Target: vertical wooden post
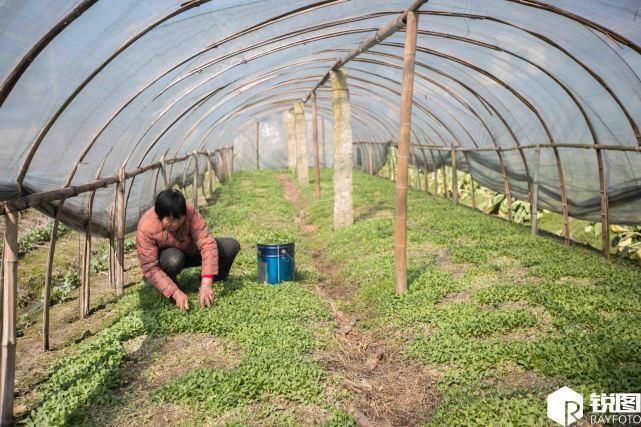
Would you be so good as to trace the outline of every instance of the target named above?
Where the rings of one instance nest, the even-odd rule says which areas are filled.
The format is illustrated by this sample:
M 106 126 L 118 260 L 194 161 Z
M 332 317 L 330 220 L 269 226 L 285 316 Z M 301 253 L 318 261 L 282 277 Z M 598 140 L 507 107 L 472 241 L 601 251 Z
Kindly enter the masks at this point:
M 531 215 L 531 228 L 532 234 L 538 234 L 538 203 L 539 199 L 538 194 L 539 181 L 540 165 L 540 146 L 537 146 L 535 150 L 534 165 L 534 180 L 532 188 L 532 194 Z
M 62 200 L 59 203 L 52 227 L 48 252 L 47 263 L 45 274 L 44 292 L 43 299 L 43 351 L 48 351 L 50 347 L 49 339 L 50 307 L 51 283 L 52 279 L 52 272 L 59 225 L 59 217 L 65 202 L 66 201 Z
M 601 149 L 597 148 L 596 151 L 598 168 L 600 183 L 601 207 L 602 242 L 602 252 L 606 259 L 610 259 L 610 238 L 609 215 L 609 199 L 606 180 L 604 162 L 602 156 L 603 154 Z
M 417 24 L 418 16 L 416 12 L 411 11 L 407 14 L 402 87 L 401 100 L 401 108 L 398 162 L 396 190 L 395 234 L 394 238 L 396 277 L 396 294 L 406 293 L 408 288 L 407 279 L 407 209 L 408 187 L 408 160 L 410 139 L 414 73 L 416 52 L 417 32 Z
M 452 179 L 452 191 L 454 204 L 458 204 L 459 202 L 458 184 L 457 165 L 457 161 L 456 152 L 454 146 L 451 149 L 451 157 Z
M 336 230 L 353 224 L 353 138 L 351 124 L 351 111 L 346 71 L 337 70 L 330 73 L 330 78 L 332 86 L 332 106 L 334 122 L 333 136 L 334 140 L 334 159 L 333 164 L 334 170 L 333 181 L 334 193 L 333 228 Z
M 95 191 L 92 191 L 89 197 L 88 206 L 88 217 L 85 231 L 83 260 L 82 271 L 82 278 L 81 289 L 79 295 L 79 318 L 83 319 L 88 316 L 90 309 L 90 284 L 91 264 L 90 266 L 92 245 L 91 238 L 91 231 L 93 207 L 93 202 L 95 195 Z
M 448 196 L 448 186 L 447 175 L 446 171 L 445 162 L 442 167 L 443 188 L 443 195 L 447 200 Z
M 197 155 L 194 151 L 193 155 L 194 163 L 194 171 L 192 187 L 192 204 L 195 210 L 198 210 L 198 188 L 199 184 L 198 180 L 199 176 L 198 159 Z
M 122 295 L 124 292 L 124 245 L 126 221 L 125 187 L 126 183 L 125 169 L 123 165 L 119 171 L 119 180 L 117 186 L 117 244 L 116 269 L 115 273 L 116 279 L 116 291 L 118 295 Z
M 109 259 L 108 284 L 109 288 L 116 290 L 116 273 L 115 275 L 116 267 L 116 248 L 115 244 L 116 224 L 116 211 L 117 207 L 116 204 L 117 198 L 118 189 L 117 185 L 113 201 L 109 216 Z
M 373 147 L 372 143 L 367 143 L 368 159 L 368 168 L 369 174 L 374 175 L 373 160 Z
M 1 380 L 0 399 L 2 403 L 0 410 L 1 425 L 13 425 L 13 416 L 15 368 L 16 334 L 17 279 L 18 255 L 18 213 L 7 205 L 7 214 L 5 218 L 4 255 L 2 298 L 2 350 L 0 358 L 0 376 Z
M 85 230 L 84 243 L 84 248 L 82 262 L 82 275 L 81 288 L 79 294 L 79 318 L 83 319 L 88 316 L 90 303 L 90 271 L 91 249 L 91 239 L 90 224 L 88 223 Z
M 256 126 L 256 170 L 260 170 L 260 161 L 259 150 L 260 130 L 260 122 L 257 121 Z
M 321 120 L 322 140 L 322 165 L 324 168 L 327 167 L 326 152 L 326 145 L 325 124 L 325 120 L 323 119 Z
M 312 119 L 313 141 L 314 168 L 315 184 L 315 188 L 316 198 L 320 200 L 320 181 L 319 158 L 318 135 L 318 126 L 317 105 L 317 101 L 316 94 L 314 91 L 312 94 Z

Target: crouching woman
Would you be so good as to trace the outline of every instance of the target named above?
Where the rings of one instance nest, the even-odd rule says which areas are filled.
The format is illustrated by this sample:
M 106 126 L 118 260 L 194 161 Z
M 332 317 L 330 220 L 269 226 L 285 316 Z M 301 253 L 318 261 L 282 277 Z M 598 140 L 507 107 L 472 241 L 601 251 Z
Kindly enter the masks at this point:
M 202 266 L 199 298 L 201 307 L 211 306 L 215 297 L 212 285 L 215 281 L 226 279 L 240 247 L 238 241 L 232 238 L 215 238 L 211 235 L 203 218 L 192 206 L 187 204 L 183 194 L 177 190 L 169 189 L 157 194 L 154 207 L 149 209 L 140 219 L 137 231 L 137 252 L 141 269 L 145 278 L 155 286 L 165 297 L 173 299 L 180 310 L 189 310 L 188 297 L 180 288 L 176 278 L 183 268 Z

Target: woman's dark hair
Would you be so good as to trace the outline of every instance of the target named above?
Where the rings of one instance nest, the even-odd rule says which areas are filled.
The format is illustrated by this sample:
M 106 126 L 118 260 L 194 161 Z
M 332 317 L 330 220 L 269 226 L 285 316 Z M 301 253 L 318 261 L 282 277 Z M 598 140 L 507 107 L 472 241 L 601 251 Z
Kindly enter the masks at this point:
M 172 189 L 161 191 L 157 196 L 155 202 L 155 212 L 160 220 L 167 217 L 178 218 L 182 216 L 186 215 L 186 200 L 182 193 L 178 190 Z

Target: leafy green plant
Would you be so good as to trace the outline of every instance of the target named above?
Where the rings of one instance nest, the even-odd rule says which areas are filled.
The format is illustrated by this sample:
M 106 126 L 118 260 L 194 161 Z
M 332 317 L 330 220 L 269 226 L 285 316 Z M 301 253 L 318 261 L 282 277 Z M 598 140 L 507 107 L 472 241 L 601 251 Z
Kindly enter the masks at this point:
M 43 227 L 39 227 L 32 230 L 24 236 L 18 239 L 18 255 L 23 256 L 37 248 L 42 244 L 50 240 L 53 224 L 49 224 Z M 58 228 L 58 236 L 60 237 L 66 234 L 69 230 L 65 227 L 61 223 Z
M 50 303 L 51 305 L 63 302 L 68 299 L 71 292 L 79 287 L 81 283 L 81 281 L 76 271 L 67 271 L 59 282 L 54 285 L 51 290 L 50 297 Z

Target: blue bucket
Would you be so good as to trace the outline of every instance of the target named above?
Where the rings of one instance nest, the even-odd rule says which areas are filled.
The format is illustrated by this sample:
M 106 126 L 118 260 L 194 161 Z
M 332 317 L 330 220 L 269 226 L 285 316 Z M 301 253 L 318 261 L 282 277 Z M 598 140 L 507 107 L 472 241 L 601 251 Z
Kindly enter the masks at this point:
M 258 282 L 276 285 L 284 281 L 293 281 L 294 269 L 295 243 L 290 243 L 281 245 L 269 244 L 257 244 L 257 250 L 258 272 Z

